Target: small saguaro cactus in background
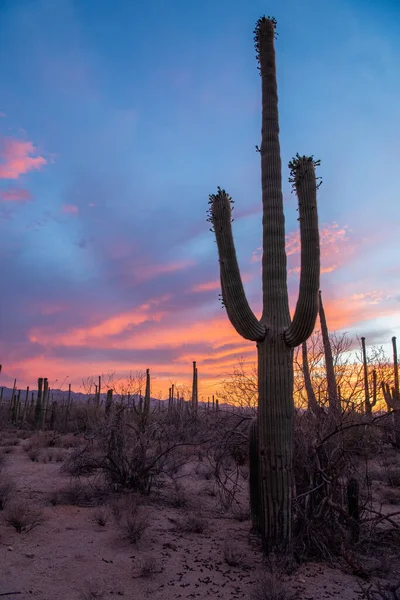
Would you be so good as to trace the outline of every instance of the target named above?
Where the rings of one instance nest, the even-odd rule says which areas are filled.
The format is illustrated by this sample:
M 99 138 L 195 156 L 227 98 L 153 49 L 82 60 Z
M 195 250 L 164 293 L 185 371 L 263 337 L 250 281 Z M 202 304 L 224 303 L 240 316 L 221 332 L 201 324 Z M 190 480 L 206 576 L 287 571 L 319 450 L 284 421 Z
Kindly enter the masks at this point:
M 394 386 L 390 387 L 389 383 L 382 382 L 381 387 L 385 401 L 389 410 L 393 410 L 393 419 L 395 434 L 394 446 L 400 450 L 400 394 L 399 377 L 398 366 L 397 343 L 396 337 L 394 335 L 392 338 L 393 359 L 394 377 Z
M 331 343 L 330 344 L 329 333 L 325 313 L 322 300 L 322 294 L 319 290 L 319 315 L 324 352 L 326 376 L 327 376 L 327 390 L 329 410 L 331 414 L 335 415 L 337 418 L 341 413 L 341 409 L 337 387 Z
M 372 409 L 375 405 L 377 401 L 377 396 L 371 398 L 369 385 L 368 361 L 366 347 L 366 342 L 365 337 L 361 337 L 362 356 L 363 364 L 364 386 L 364 408 L 367 418 L 372 418 Z
M 255 30 L 255 44 L 261 77 L 262 99 L 262 136 L 260 152 L 263 214 L 263 246 L 262 269 L 263 307 L 261 319 L 255 316 L 247 301 L 239 269 L 232 233 L 232 198 L 220 187 L 216 194 L 210 195 L 209 217 L 215 233 L 219 257 L 222 299 L 231 323 L 241 336 L 256 343 L 258 354 L 258 447 L 259 469 L 258 486 L 260 513 L 260 528 L 265 551 L 286 550 L 290 545 L 292 526 L 292 448 L 294 404 L 293 397 L 293 349 L 304 342 L 312 333 L 318 311 L 318 299 L 320 264 L 319 238 L 316 195 L 318 184 L 314 169 L 319 162 L 310 157 L 296 155 L 289 165 L 293 185 L 298 197 L 301 246 L 301 270 L 299 296 L 293 318 L 290 318 L 287 282 L 284 221 L 278 115 L 278 102 L 274 45 L 276 22 L 274 18 L 264 16 L 258 20 Z
M 193 372 L 192 393 L 192 410 L 194 415 L 197 415 L 198 407 L 198 372 L 196 364 L 196 361 L 193 361 Z
M 42 408 L 42 400 L 43 382 L 43 378 L 39 378 L 38 381 L 38 388 L 37 397 L 34 416 L 34 425 L 35 429 L 39 429 L 41 424 L 43 406 Z

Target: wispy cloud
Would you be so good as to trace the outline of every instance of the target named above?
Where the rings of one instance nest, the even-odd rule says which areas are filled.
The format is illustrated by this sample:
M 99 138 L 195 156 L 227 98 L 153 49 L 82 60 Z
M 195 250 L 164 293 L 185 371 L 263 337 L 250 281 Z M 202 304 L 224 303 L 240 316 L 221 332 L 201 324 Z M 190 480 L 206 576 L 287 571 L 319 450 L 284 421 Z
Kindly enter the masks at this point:
M 21 188 L 11 188 L 0 191 L 0 201 L 5 202 L 23 203 L 31 200 L 32 196 L 29 190 Z
M 72 214 L 70 215 L 78 214 L 79 210 L 78 206 L 73 204 L 64 204 L 62 207 L 62 212 L 66 214 Z

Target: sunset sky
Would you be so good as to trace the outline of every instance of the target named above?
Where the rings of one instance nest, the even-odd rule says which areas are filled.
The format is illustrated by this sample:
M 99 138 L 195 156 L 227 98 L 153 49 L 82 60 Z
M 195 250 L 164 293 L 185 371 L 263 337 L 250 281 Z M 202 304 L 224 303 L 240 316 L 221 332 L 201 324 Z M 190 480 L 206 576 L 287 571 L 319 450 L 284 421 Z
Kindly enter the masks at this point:
M 253 43 L 253 29 L 258 16 L 272 14 L 278 19 L 277 62 L 290 299 L 293 308 L 297 299 L 299 246 L 296 197 L 290 193 L 287 163 L 296 152 L 320 158 L 323 183 L 318 196 L 322 247 L 321 285 L 329 328 L 366 336 L 368 344 L 389 344 L 392 335 L 400 335 L 400 203 L 397 183 L 400 121 L 400 2 L 396 0 L 269 0 L 203 0 L 199 3 L 186 0 L 1 0 L 0 5 L 0 288 L 0 385 L 34 386 L 38 376 L 48 377 L 53 388 L 69 381 L 77 391 L 84 377 L 115 371 L 119 377 L 149 367 L 154 378 L 152 395 L 174 383 L 189 383 L 193 359 L 198 361 L 200 397 L 216 393 L 218 380 L 231 371 L 241 355 L 251 364 L 255 359 L 255 346 L 236 335 L 219 301 L 218 251 L 206 219 L 208 196 L 221 186 L 235 198 L 234 233 L 246 290 L 254 312 L 261 314 L 261 215 L 260 160 L 254 146 L 260 143 L 260 82 Z

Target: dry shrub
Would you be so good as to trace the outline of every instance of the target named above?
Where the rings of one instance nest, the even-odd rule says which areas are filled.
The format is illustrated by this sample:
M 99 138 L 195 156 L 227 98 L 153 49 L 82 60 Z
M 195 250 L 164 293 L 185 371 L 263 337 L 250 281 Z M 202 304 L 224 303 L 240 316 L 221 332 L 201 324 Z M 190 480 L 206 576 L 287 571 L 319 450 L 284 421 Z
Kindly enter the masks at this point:
M 59 505 L 63 503 L 62 493 L 58 490 L 53 490 L 55 491 L 50 492 L 48 496 L 48 500 L 51 505 L 55 506 Z
M 128 540 L 132 544 L 136 545 L 141 539 L 144 533 L 149 526 L 149 522 L 147 516 L 138 509 L 135 514 L 126 514 L 122 519 L 119 524 L 121 529 L 123 539 Z
M 13 526 L 17 533 L 25 533 L 30 531 L 42 523 L 44 519 L 41 510 L 30 506 L 26 501 L 20 500 L 16 500 L 8 504 L 5 511 L 5 521 L 8 525 Z
M 155 574 L 161 573 L 163 569 L 158 569 L 157 560 L 153 557 L 148 556 L 143 558 L 140 562 L 136 570 L 138 570 L 138 574 L 133 576 L 134 579 L 139 578 L 143 578 L 147 579 L 152 577 Z
M 360 486 L 360 510 L 361 516 L 371 502 L 371 493 L 366 466 L 367 459 L 380 440 L 381 432 L 372 423 L 368 424 L 361 415 L 348 413 L 337 420 L 327 413 L 316 419 L 308 413 L 302 414 L 296 412 L 294 443 L 293 464 L 296 487 L 294 502 L 294 536 L 295 554 L 300 559 L 312 558 L 330 560 L 335 556 L 341 555 L 343 543 L 349 543 L 352 533 L 356 536 L 356 527 L 348 515 L 347 500 L 347 484 L 355 474 Z
M 111 511 L 118 526 L 121 532 L 122 538 L 127 540 L 133 544 L 137 544 L 150 524 L 147 515 L 142 508 L 137 497 L 133 495 L 129 495 L 120 497 L 114 500 L 111 505 Z
M 79 481 L 72 482 L 65 488 L 61 492 L 62 503 L 83 507 L 91 507 L 103 504 L 107 496 L 107 492 L 100 486 L 90 483 L 85 484 Z
M 267 570 L 261 578 L 258 584 L 253 590 L 251 596 L 251 600 L 293 600 L 298 597 L 297 592 L 290 591 L 284 579 L 285 572 L 292 570 L 289 558 L 287 563 L 273 554 L 268 557 L 266 566 Z
M 76 448 L 68 455 L 63 464 L 61 470 L 73 476 L 78 477 L 90 475 L 97 471 L 102 465 L 102 458 L 96 450 L 92 446 L 87 444 L 84 448 Z
M 6 462 L 6 456 L 4 452 L 2 450 L 0 453 L 0 472 L 4 466 Z
M 80 600 L 103 600 L 106 592 L 102 583 L 94 580 L 87 580 L 83 585 L 81 591 L 80 589 L 79 596 Z
M 177 530 L 184 533 L 189 533 L 202 534 L 206 530 L 208 526 L 208 521 L 201 516 L 192 513 L 186 516 L 182 521 L 177 524 Z
M 231 510 L 233 519 L 239 522 L 244 522 L 250 520 L 251 516 L 250 510 L 248 508 L 244 508 L 237 504 L 232 506 Z
M 396 467 L 398 468 L 392 468 L 388 469 L 387 474 L 387 479 L 388 485 L 389 485 L 394 488 L 400 488 L 400 467 Z
M 40 455 L 40 451 L 38 448 L 34 447 L 33 447 L 27 451 L 28 456 L 32 462 L 39 462 Z
M 382 491 L 381 496 L 382 494 L 382 499 L 385 503 L 393 505 L 400 505 L 400 489 L 393 489 L 389 488 Z
M 12 480 L 8 477 L 2 475 L 0 483 L 0 510 L 4 510 L 5 507 L 9 501 L 15 490 L 15 485 Z
M 13 435 L 7 434 L 9 435 L 6 434 L 0 442 L 0 447 L 6 447 L 17 446 L 19 443 L 19 439 Z
M 109 515 L 109 513 L 104 507 L 100 507 L 95 510 L 95 511 L 93 515 L 93 519 L 99 526 L 104 527 L 107 523 Z
M 244 557 L 243 553 L 239 551 L 233 543 L 227 542 L 224 546 L 223 550 L 224 560 L 229 566 L 234 567 L 240 567 L 238 566 L 246 567 L 246 564 L 244 564 Z
M 188 498 L 182 485 L 178 482 L 174 482 L 173 489 L 168 492 L 167 497 L 167 501 L 172 507 L 177 508 L 185 508 L 188 504 Z
M 365 600 L 400 600 L 400 580 L 396 582 L 378 582 L 376 587 L 371 586 L 367 587 L 360 586 L 363 592 Z
M 256 585 L 251 594 L 251 600 L 291 600 L 295 598 L 296 594 L 288 590 L 287 585 L 279 578 L 273 574 L 267 573 L 269 574 L 264 574 L 258 584 Z

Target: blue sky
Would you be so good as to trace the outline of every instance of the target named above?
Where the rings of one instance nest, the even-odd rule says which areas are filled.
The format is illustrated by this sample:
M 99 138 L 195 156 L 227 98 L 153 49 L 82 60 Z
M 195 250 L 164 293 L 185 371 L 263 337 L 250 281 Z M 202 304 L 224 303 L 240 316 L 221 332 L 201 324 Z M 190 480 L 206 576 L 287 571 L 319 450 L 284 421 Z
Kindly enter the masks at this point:
M 257 249 L 261 244 L 260 165 L 255 145 L 260 143 L 260 83 L 253 44 L 253 28 L 258 17 L 265 13 L 277 17 L 279 34 L 276 44 L 286 226 L 289 240 L 295 240 L 297 224 L 296 199 L 290 192 L 287 163 L 297 151 L 321 158 L 319 204 L 324 269 L 321 282 L 330 327 L 365 336 L 370 343 L 389 343 L 391 335 L 400 335 L 399 236 L 400 211 L 395 180 L 400 114 L 398 65 L 400 60 L 400 5 L 396 2 L 345 1 L 331 2 L 259 1 L 147 2 L 84 0 L 12 0 L 0 2 L 0 231 L 0 251 L 3 265 L 0 307 L 1 350 L 5 383 L 16 377 L 24 386 L 49 372 L 78 384 L 84 376 L 113 370 L 122 375 L 131 370 L 151 367 L 161 389 L 171 380 L 185 382 L 196 357 L 204 379 L 212 383 L 229 370 L 241 354 L 253 361 L 255 348 L 235 335 L 218 303 L 218 266 L 215 243 L 206 222 L 207 199 L 221 184 L 236 200 L 234 232 L 246 289 L 256 312 L 260 308 L 261 286 Z M 298 252 L 289 255 L 289 285 L 292 307 L 296 302 Z

